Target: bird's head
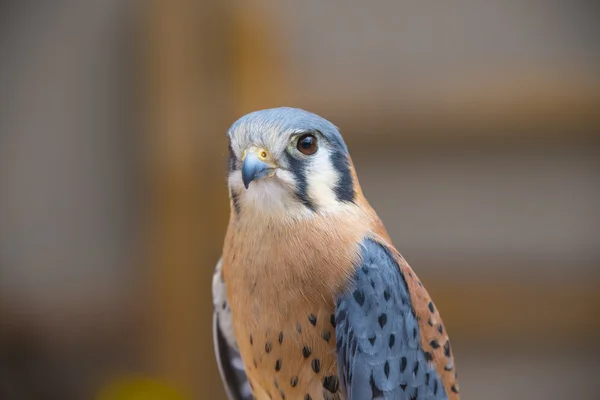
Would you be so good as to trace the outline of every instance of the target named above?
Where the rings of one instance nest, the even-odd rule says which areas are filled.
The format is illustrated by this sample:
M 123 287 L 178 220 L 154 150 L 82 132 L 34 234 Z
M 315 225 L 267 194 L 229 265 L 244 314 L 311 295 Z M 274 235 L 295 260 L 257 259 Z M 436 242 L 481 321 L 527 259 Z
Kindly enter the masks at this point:
M 283 213 L 297 217 L 308 216 L 321 212 L 330 212 L 355 204 L 357 186 L 347 148 L 336 126 L 325 119 L 301 109 L 283 107 L 258 111 L 245 115 L 232 125 L 228 133 L 230 149 L 228 181 L 232 203 L 237 213 L 253 212 L 265 215 Z

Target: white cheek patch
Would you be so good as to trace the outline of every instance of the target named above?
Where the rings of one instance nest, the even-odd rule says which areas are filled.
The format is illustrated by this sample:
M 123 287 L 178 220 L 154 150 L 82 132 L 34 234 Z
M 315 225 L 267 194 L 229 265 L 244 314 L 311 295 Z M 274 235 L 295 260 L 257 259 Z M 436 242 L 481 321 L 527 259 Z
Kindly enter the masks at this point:
M 307 207 L 299 200 L 296 194 L 297 179 L 293 172 L 283 169 L 276 169 L 275 175 L 256 180 L 250 183 L 248 190 L 244 187 L 241 176 L 241 171 L 234 171 L 229 177 L 229 186 L 238 196 L 238 200 L 242 210 L 242 214 L 248 215 L 253 214 L 258 217 L 263 216 L 278 216 L 284 218 L 300 218 L 314 214 L 312 210 Z M 305 159 L 306 167 L 305 174 L 307 186 L 307 194 L 310 200 L 319 211 L 336 211 L 343 205 L 338 199 L 334 189 L 340 179 L 340 175 L 331 161 L 328 149 L 324 147 L 319 152 L 309 159 Z
M 312 158 L 306 171 L 307 186 L 309 198 L 313 201 L 318 208 L 332 208 L 337 207 L 340 203 L 334 191 L 335 186 L 339 179 L 339 173 L 334 167 L 329 156 L 327 149 L 323 149 Z

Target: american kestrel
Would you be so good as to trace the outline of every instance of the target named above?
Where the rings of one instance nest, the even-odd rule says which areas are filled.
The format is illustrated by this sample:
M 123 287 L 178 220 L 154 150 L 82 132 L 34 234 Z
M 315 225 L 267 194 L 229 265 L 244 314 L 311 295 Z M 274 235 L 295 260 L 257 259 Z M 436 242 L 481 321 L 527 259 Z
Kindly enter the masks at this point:
M 229 128 L 229 161 L 228 182 L 231 212 L 222 255 L 213 278 L 215 353 L 229 399 L 351 399 L 459 399 L 459 388 L 448 334 L 437 309 L 418 277 L 393 245 L 383 225 L 363 195 L 347 148 L 338 129 L 327 120 L 301 109 L 277 108 L 249 113 Z

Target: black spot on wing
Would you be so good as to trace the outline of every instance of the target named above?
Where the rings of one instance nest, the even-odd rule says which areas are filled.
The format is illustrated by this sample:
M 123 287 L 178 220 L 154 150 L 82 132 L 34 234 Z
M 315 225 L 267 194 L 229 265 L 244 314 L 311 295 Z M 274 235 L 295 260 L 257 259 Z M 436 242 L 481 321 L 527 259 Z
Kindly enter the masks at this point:
M 367 239 L 363 244 L 362 264 L 357 267 L 352 283 L 336 300 L 336 344 L 340 383 L 350 398 L 413 398 L 433 400 L 439 400 L 447 398 L 439 377 L 433 366 L 428 364 L 432 357 L 432 353 L 426 353 L 421 347 L 419 325 L 412 306 L 408 287 L 398 266 L 389 252 L 379 244 Z

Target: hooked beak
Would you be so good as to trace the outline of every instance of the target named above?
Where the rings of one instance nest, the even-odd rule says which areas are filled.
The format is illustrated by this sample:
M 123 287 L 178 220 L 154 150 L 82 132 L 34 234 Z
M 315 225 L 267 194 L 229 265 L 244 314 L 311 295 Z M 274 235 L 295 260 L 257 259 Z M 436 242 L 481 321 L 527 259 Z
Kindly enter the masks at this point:
M 259 179 L 267 175 L 274 167 L 266 161 L 267 152 L 263 149 L 250 148 L 246 153 L 243 159 L 242 172 L 242 180 L 245 187 L 247 189 L 252 181 Z

